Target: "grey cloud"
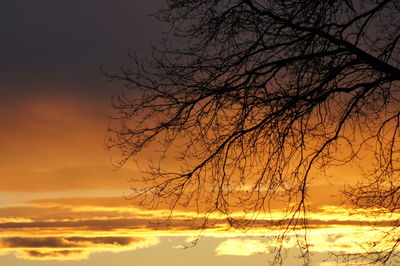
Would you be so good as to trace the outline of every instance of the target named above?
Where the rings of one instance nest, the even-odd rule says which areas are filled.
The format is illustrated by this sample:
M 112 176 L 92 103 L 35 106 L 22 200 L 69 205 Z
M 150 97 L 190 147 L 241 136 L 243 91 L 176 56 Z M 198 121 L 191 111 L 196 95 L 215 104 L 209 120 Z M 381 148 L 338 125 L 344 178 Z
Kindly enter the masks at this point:
M 146 240 L 140 237 L 132 238 L 134 237 L 65 237 L 67 238 L 61 237 L 8 237 L 0 239 L 0 242 L 3 248 L 79 248 L 90 247 L 94 245 L 109 245 L 126 246 L 132 243 L 136 243 L 141 242 Z
M 30 250 L 24 250 L 23 253 L 24 253 L 29 257 L 36 258 L 40 259 L 41 258 L 53 257 L 51 258 L 58 257 L 67 257 L 73 255 L 77 255 L 85 253 L 85 251 L 83 250 L 58 250 L 48 251 Z

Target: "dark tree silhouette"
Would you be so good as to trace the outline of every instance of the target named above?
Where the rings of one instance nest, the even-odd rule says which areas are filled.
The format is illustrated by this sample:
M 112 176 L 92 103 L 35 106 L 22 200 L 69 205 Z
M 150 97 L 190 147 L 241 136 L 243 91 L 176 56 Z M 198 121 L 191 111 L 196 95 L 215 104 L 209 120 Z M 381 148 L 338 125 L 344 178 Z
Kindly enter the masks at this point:
M 156 13 L 156 17 L 170 25 L 161 43 L 152 48 L 152 57 L 142 60 L 133 55 L 133 66 L 123 67 L 118 74 L 106 74 L 113 79 L 123 81 L 130 91 L 115 98 L 113 102 L 120 125 L 111 128 L 107 146 L 122 150 L 122 164 L 156 142 L 163 149 L 158 162 L 150 165 L 145 176 L 133 180 L 133 188 L 139 203 L 149 205 L 167 202 L 172 210 L 178 206 L 194 206 L 207 217 L 211 212 L 224 215 L 232 226 L 247 228 L 255 221 L 257 213 L 268 211 L 268 204 L 278 198 L 286 202 L 286 216 L 280 220 L 287 230 L 306 226 L 308 183 L 318 170 L 333 165 L 359 162 L 362 156 L 374 156 L 373 165 L 365 171 L 364 177 L 359 184 L 347 187 L 344 192 L 355 206 L 390 212 L 399 212 L 400 167 L 399 110 L 400 50 L 400 2 L 387 0 L 276 0 L 168 0 L 166 8 Z M 390 251 L 376 258 L 376 262 L 386 261 L 398 244 Z M 230 216 L 234 210 L 242 210 L 243 217 L 237 218 Z M 171 157 L 180 161 L 179 167 L 171 167 Z

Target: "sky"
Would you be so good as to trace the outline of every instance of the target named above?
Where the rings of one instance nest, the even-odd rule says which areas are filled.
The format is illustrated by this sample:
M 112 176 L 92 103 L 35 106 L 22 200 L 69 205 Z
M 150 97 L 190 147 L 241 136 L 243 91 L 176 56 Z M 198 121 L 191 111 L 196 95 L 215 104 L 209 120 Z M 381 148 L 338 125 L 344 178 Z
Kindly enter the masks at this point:
M 194 248 L 185 248 L 200 235 L 199 225 L 191 222 L 193 210 L 178 209 L 170 223 L 165 224 L 169 214 L 168 208 L 150 210 L 134 205 L 127 199 L 130 192 L 128 179 L 140 173 L 136 165 L 130 164 L 116 170 L 112 163 L 116 156 L 104 148 L 104 140 L 111 113 L 111 96 L 123 91 L 122 85 L 108 80 L 100 71 L 101 66 L 110 71 L 117 70 L 120 65 L 129 64 L 128 54 L 135 50 L 145 55 L 150 44 L 160 38 L 163 26 L 149 15 L 162 6 L 164 1 L 96 0 L 42 1 L 4 0 L 0 12 L 0 165 L 0 265 L 14 266 L 49 265 L 53 266 L 80 265 L 164 265 L 264 265 L 274 257 L 271 252 L 276 246 L 274 239 L 280 231 L 269 230 L 267 224 L 279 218 L 279 209 L 268 217 L 260 216 L 251 231 L 235 231 L 227 227 L 224 218 L 219 216 L 211 217 L 212 225 L 202 235 Z M 359 244 L 379 237 L 397 217 L 382 217 L 379 230 L 372 230 L 369 217 L 358 210 L 348 211 L 337 206 L 341 201 L 337 194 L 337 188 L 328 177 L 321 182 L 314 184 L 312 202 L 315 207 L 309 219 L 312 256 L 312 265 L 336 265 L 330 253 L 359 252 Z M 284 241 L 288 257 L 285 265 L 297 265 L 296 234 L 289 234 Z M 334 171 L 335 180 L 344 180 L 354 170 L 350 167 Z

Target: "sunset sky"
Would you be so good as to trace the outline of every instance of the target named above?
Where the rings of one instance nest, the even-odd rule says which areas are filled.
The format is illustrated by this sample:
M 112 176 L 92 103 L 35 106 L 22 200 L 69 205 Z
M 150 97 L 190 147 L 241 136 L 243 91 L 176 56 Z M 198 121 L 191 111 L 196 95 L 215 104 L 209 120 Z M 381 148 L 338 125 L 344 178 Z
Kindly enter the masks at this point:
M 38 1 L 5 0 L 0 10 L 0 122 L 0 265 L 11 266 L 48 266 L 155 265 L 193 266 L 208 265 L 266 265 L 272 258 L 271 251 L 276 245 L 273 240 L 279 233 L 264 226 L 280 218 L 279 208 L 268 216 L 260 215 L 252 229 L 245 232 L 227 228 L 224 217 L 209 217 L 213 224 L 205 231 L 195 247 L 183 248 L 199 235 L 199 225 L 191 222 L 194 210 L 177 209 L 174 217 L 169 224 L 163 224 L 169 214 L 168 209 L 149 210 L 132 205 L 127 198 L 130 194 L 128 179 L 141 173 L 133 162 L 117 170 L 112 164 L 117 156 L 104 148 L 104 140 L 111 113 L 110 98 L 123 90 L 122 84 L 110 82 L 100 72 L 100 65 L 111 71 L 117 70 L 120 65 L 129 63 L 127 55 L 133 50 L 145 54 L 151 42 L 160 37 L 161 25 L 148 15 L 162 6 L 163 1 L 102 0 Z M 357 177 L 356 169 L 349 167 L 329 170 L 329 176 L 315 181 L 312 188 L 309 240 L 313 254 L 312 265 L 334 265 L 335 258 L 328 253 L 360 252 L 359 244 L 379 239 L 381 231 L 371 231 L 371 219 L 359 210 L 346 210 L 338 205 L 343 202 L 338 193 L 346 179 Z M 297 265 L 298 250 L 295 235 L 289 232 L 284 244 L 288 251 L 287 265 Z M 381 216 L 378 229 L 384 231 L 399 217 Z

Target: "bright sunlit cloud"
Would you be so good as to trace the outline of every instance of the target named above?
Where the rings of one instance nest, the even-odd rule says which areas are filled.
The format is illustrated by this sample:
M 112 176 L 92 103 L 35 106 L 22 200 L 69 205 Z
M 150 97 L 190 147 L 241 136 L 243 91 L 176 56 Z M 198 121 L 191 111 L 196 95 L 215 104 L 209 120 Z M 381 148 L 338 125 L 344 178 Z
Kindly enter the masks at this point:
M 262 254 L 266 252 L 266 244 L 259 240 L 243 239 L 245 240 L 237 239 L 228 239 L 220 244 L 216 249 L 215 252 L 218 256 L 224 255 L 247 256 L 258 254 Z

